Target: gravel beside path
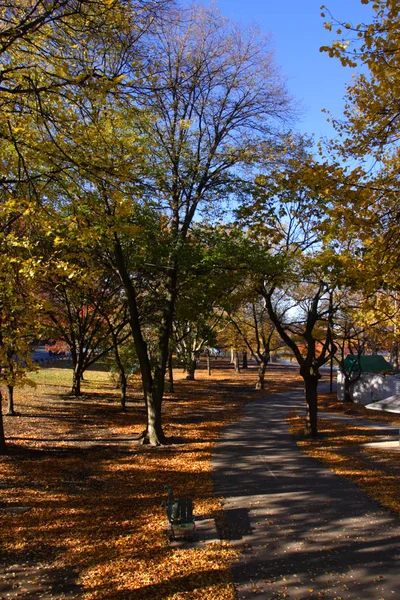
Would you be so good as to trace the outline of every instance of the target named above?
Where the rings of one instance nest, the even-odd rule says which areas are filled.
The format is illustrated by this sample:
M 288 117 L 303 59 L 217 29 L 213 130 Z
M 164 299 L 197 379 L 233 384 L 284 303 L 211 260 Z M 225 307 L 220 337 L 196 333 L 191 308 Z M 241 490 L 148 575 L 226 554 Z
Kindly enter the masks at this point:
M 233 576 L 239 599 L 275 599 L 306 600 L 325 598 L 331 600 L 400 600 L 400 519 L 382 508 L 350 481 L 335 475 L 300 450 L 290 436 L 285 418 L 289 410 L 295 408 L 304 410 L 304 398 L 302 390 L 274 395 L 248 404 L 241 419 L 227 427 L 215 450 L 213 464 L 216 494 L 224 498 L 224 509 L 227 522 L 227 537 L 233 545 L 242 548 L 241 557 L 233 567 Z

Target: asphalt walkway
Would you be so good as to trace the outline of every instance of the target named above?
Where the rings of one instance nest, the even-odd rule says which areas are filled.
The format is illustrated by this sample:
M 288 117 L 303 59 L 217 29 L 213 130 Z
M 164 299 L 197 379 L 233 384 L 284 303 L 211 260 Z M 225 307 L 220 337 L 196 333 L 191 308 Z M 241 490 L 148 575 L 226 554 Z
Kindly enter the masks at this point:
M 227 538 L 242 550 L 241 557 L 233 566 L 233 576 L 239 599 L 276 599 L 304 600 L 313 599 L 346 600 L 400 600 L 400 519 L 379 506 L 350 481 L 337 476 L 300 450 L 290 436 L 285 418 L 291 408 L 304 409 L 304 396 L 302 390 L 274 395 L 248 404 L 241 419 L 227 427 L 215 450 L 213 464 L 216 494 L 224 499 L 224 512 L 228 523 Z

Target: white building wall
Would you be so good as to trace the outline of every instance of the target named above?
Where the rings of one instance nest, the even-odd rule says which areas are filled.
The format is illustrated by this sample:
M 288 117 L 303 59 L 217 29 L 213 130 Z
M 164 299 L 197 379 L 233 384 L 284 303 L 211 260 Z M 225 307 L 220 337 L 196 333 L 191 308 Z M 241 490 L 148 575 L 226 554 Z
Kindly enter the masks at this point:
M 360 378 L 356 383 L 351 386 L 351 394 L 353 401 L 358 403 L 367 404 L 390 397 L 400 392 L 400 376 L 380 373 L 362 373 Z M 344 375 L 338 370 L 337 379 L 337 399 L 343 401 L 344 399 Z

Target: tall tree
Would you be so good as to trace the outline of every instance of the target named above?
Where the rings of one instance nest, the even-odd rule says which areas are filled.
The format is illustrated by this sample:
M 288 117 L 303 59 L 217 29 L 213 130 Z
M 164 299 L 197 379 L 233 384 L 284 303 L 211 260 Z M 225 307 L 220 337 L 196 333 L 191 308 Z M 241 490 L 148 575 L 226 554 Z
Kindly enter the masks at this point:
M 337 256 L 329 244 L 325 245 L 323 224 L 325 216 L 324 208 L 327 198 L 331 197 L 332 190 L 328 184 L 330 170 L 324 165 L 315 164 L 310 155 L 302 151 L 299 159 L 289 159 L 285 167 L 271 177 L 262 175 L 257 178 L 249 204 L 238 212 L 240 226 L 244 222 L 259 254 L 252 262 L 253 277 L 258 278 L 258 289 L 265 302 L 269 317 L 277 332 L 296 358 L 304 381 L 306 401 L 306 431 L 313 436 L 318 434 L 317 412 L 318 408 L 318 382 L 321 376 L 320 368 L 329 361 L 335 350 L 333 339 L 333 316 L 338 308 L 333 295 L 340 270 Z
M 276 288 L 276 283 L 270 278 L 265 278 L 261 286 L 260 291 L 264 298 L 270 317 L 282 339 L 293 353 L 300 367 L 300 374 L 304 380 L 307 412 L 306 417 L 306 432 L 315 437 L 318 433 L 318 382 L 321 377 L 320 368 L 329 361 L 335 350 L 333 339 L 333 316 L 335 308 L 330 300 L 332 290 L 323 282 L 302 281 L 298 276 L 291 279 L 291 286 L 296 286 L 295 291 L 293 287 Z M 282 297 L 283 291 L 286 299 L 291 298 L 290 310 L 291 316 L 287 308 L 283 311 L 280 302 Z
M 227 199 L 240 182 L 232 168 L 255 161 L 261 149 L 271 145 L 285 118 L 289 116 L 289 101 L 267 42 L 254 31 L 242 31 L 221 18 L 216 10 L 195 7 L 189 10 L 173 10 L 147 40 L 148 61 L 141 85 L 126 84 L 125 95 L 117 103 L 115 95 L 105 94 L 100 98 L 97 90 L 88 87 L 84 113 L 74 125 L 74 139 L 63 154 L 80 156 L 80 175 L 91 183 L 83 185 L 76 198 L 68 200 L 81 221 L 79 225 L 87 227 L 103 249 L 105 258 L 118 274 L 125 289 L 132 333 L 141 370 L 148 422 L 142 438 L 155 445 L 166 442 L 162 427 L 162 404 L 168 350 L 180 280 L 184 250 L 196 214 L 216 208 L 222 199 Z M 143 313 L 153 302 L 156 326 L 150 329 Z M 88 155 L 89 145 L 93 158 L 89 166 L 84 157 Z M 60 146 L 67 142 L 63 133 L 59 138 Z M 99 176 L 101 172 L 108 181 L 107 185 Z

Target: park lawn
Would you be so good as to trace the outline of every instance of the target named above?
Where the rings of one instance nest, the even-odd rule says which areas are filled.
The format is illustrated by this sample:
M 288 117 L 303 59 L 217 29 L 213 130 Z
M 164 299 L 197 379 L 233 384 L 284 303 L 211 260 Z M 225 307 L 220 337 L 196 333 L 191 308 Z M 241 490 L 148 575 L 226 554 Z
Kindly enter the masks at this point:
M 374 441 L 379 441 L 379 437 L 366 427 L 335 421 L 319 419 L 319 437 L 315 439 L 306 438 L 303 433 L 304 427 L 303 420 L 293 412 L 289 417 L 290 429 L 298 444 L 304 452 L 320 461 L 334 472 L 350 479 L 357 484 L 372 498 L 384 507 L 400 515 L 400 474 L 399 453 L 373 449 L 362 445 Z M 346 404 L 337 401 L 334 394 L 327 394 L 320 397 L 321 409 L 330 412 L 334 412 L 369 420 L 373 422 L 385 422 L 400 426 L 400 415 L 368 410 L 361 404 Z
M 173 444 L 158 448 L 137 445 L 130 438 L 142 430 L 145 416 L 138 381 L 133 381 L 129 391 L 128 413 L 119 410 L 118 393 L 113 387 L 107 373 L 100 371 L 87 371 L 83 385 L 84 397 L 77 399 L 70 397 L 71 371 L 63 368 L 44 369 L 32 376 L 37 388 L 27 387 L 16 391 L 15 400 L 16 417 L 4 417 L 9 454 L 0 458 L 0 497 L 1 559 L 4 582 L 12 576 L 14 588 L 11 597 L 28 596 L 44 590 L 49 598 L 112 599 L 184 599 L 234 600 L 235 594 L 230 575 L 230 565 L 235 556 L 233 549 L 225 542 L 211 544 L 204 548 L 173 548 L 169 545 L 165 512 L 160 505 L 165 496 L 164 485 L 171 484 L 177 495 L 193 497 L 196 515 L 212 517 L 221 513 L 220 499 L 214 497 L 210 461 L 212 450 L 223 426 L 239 416 L 242 405 L 252 399 L 302 384 L 296 370 L 277 369 L 268 372 L 266 391 L 253 391 L 256 375 L 254 368 L 237 374 L 227 364 L 216 361 L 211 377 L 202 369 L 198 371 L 195 382 L 186 381 L 182 373 L 176 372 L 176 392 L 166 397 L 164 412 L 165 432 L 174 440 Z M 22 507 L 30 507 L 28 513 L 8 512 Z

